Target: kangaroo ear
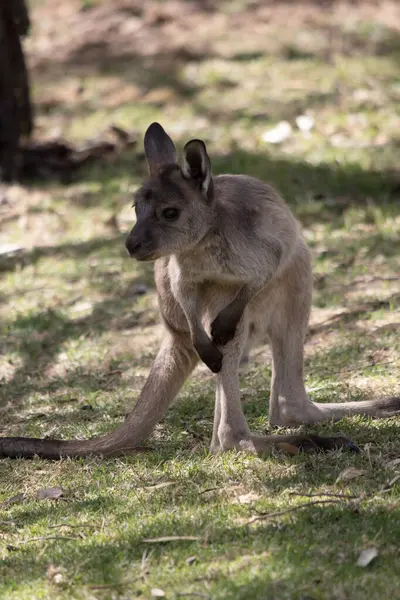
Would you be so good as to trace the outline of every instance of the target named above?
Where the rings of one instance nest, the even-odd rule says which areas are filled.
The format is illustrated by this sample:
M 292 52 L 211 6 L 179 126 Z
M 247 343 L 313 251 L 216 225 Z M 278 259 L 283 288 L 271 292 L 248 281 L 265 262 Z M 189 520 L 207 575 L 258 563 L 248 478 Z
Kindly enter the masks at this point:
M 144 146 L 146 158 L 150 175 L 156 175 L 159 170 L 162 166 L 167 164 L 176 163 L 177 157 L 175 146 L 171 138 L 167 135 L 162 126 L 159 123 L 155 122 L 148 127 L 144 137 Z
M 203 141 L 195 139 L 188 142 L 185 146 L 183 151 L 182 166 L 182 171 L 185 178 L 192 180 L 198 184 L 204 196 L 207 197 L 211 194 L 211 162 L 207 152 L 206 147 Z

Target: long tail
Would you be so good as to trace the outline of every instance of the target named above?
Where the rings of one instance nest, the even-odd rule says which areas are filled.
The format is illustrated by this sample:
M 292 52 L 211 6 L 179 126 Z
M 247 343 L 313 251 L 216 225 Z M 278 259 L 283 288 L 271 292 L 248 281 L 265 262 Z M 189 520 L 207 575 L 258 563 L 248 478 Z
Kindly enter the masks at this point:
M 0 458 L 32 458 L 36 456 L 50 460 L 59 460 L 64 457 L 84 457 L 92 455 L 101 455 L 105 457 L 112 457 L 124 454 L 130 454 L 136 452 L 142 452 L 146 449 L 138 445 L 143 441 L 137 438 L 133 441 L 129 427 L 124 429 L 124 424 L 109 435 L 87 440 L 63 440 L 17 437 L 10 437 L 0 438 Z
M 20 437 L 0 438 L 0 458 L 31 458 L 35 456 L 52 460 L 58 460 L 63 457 L 85 457 L 91 455 L 101 455 L 105 457 L 111 457 L 143 451 L 140 445 L 147 439 L 157 422 L 161 420 L 170 404 L 197 362 L 197 356 L 192 348 L 167 333 L 154 362 L 147 380 L 134 408 L 125 421 L 113 431 L 108 434 L 88 440 L 64 440 L 26 438 Z
M 170 399 L 167 393 L 155 408 L 154 402 L 147 403 L 143 402 L 143 392 L 133 411 L 121 425 L 107 435 L 97 437 L 87 440 L 67 440 L 45 439 L 18 437 L 10 437 L 0 438 L 0 458 L 32 458 L 36 456 L 51 460 L 59 460 L 64 457 L 86 457 L 92 455 L 100 455 L 106 457 L 112 457 L 140 452 L 146 450 L 140 446 L 150 434 L 155 425 L 163 416 L 169 404 Z
M 320 418 L 315 420 L 321 421 L 334 419 L 334 421 L 346 416 L 359 415 L 364 415 L 379 418 L 385 418 L 397 415 L 400 415 L 400 396 L 393 396 L 363 401 L 358 401 L 335 403 L 312 403 L 320 410 Z

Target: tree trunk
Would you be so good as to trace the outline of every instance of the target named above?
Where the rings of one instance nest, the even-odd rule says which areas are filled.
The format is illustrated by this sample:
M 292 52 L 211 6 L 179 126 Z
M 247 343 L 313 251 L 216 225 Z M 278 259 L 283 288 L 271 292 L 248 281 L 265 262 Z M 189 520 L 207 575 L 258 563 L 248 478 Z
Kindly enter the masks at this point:
M 9 182 L 16 178 L 18 171 L 18 148 L 20 136 L 30 136 L 33 126 L 33 117 L 29 89 L 29 82 L 21 40 L 28 32 L 30 23 L 27 9 L 24 0 L 0 0 L 0 137 L 0 179 Z

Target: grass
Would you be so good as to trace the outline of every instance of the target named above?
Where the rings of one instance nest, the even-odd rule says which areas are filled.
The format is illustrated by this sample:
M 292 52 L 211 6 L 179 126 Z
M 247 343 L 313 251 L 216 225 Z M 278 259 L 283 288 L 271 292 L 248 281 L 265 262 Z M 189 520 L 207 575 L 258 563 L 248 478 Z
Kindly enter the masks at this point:
M 29 42 L 39 135 L 49 135 L 59 127 L 68 138 L 84 139 L 111 123 L 138 130 L 140 137 L 151 120 L 159 118 L 180 146 L 192 136 L 206 139 L 216 172 L 246 172 L 272 182 L 286 198 L 300 220 L 313 255 L 315 280 L 314 306 L 306 348 L 306 385 L 318 402 L 352 400 L 399 392 L 399 240 L 400 230 L 398 163 L 398 25 L 387 2 L 385 11 L 363 3 L 325 10 L 298 5 L 287 24 L 287 15 L 278 5 L 267 20 L 246 2 L 222 3 L 219 14 L 196 11 L 188 18 L 189 2 L 171 17 L 175 27 L 173 40 L 169 36 L 168 6 L 147 15 L 137 47 L 133 35 L 121 28 L 117 42 L 110 29 L 107 49 L 98 44 L 94 56 L 79 29 L 89 23 L 102 40 L 101 14 L 109 17 L 103 2 L 52 3 L 38 0 L 32 3 L 33 33 Z M 163 592 L 167 598 L 356 600 L 398 597 L 399 581 L 399 418 L 373 420 L 357 417 L 309 428 L 321 434 L 344 432 L 364 450 L 357 456 L 339 452 L 323 456 L 271 456 L 265 459 L 234 453 L 212 458 L 208 452 L 213 416 L 213 376 L 200 367 L 150 438 L 151 453 L 123 459 L 64 460 L 55 464 L 38 461 L 0 461 L 0 597 L 9 600 L 33 599 L 152 598 Z M 113 162 L 90 167 L 68 186 L 55 181 L 5 189 L 7 203 L 1 207 L 1 243 L 18 243 L 24 249 L 13 256 L 0 256 L 2 279 L 0 295 L 0 403 L 3 435 L 87 437 L 108 431 L 123 419 L 142 387 L 161 338 L 151 268 L 127 259 L 122 243 L 133 219 L 130 193 L 146 172 L 140 146 Z M 254 361 L 240 372 L 244 409 L 253 430 L 268 430 L 266 409 L 270 378 L 269 349 L 263 344 L 254 350 Z M 292 135 L 278 147 L 262 143 L 261 134 L 284 118 L 293 125 Z M 355 500 L 336 498 L 336 503 L 294 507 L 315 500 L 301 495 L 326 493 L 356 496 Z M 296 128 L 295 116 L 307 113 L 316 123 L 308 137 Z M 360 551 L 375 547 L 379 556 L 365 569 L 356 565 Z M 61 486 L 64 498 L 37 500 L 37 490 Z M 354 479 L 336 482 L 340 473 L 350 466 L 362 471 Z M 296 510 L 248 524 L 252 516 L 290 509 Z M 197 539 L 145 542 L 161 536 L 189 536 Z M 116 5 L 109 9 L 125 22 L 130 16 Z M 40 49 L 47 34 L 51 43 L 44 55 Z M 144 43 L 161 41 L 163 53 Z M 182 46 L 193 53 L 180 56 Z

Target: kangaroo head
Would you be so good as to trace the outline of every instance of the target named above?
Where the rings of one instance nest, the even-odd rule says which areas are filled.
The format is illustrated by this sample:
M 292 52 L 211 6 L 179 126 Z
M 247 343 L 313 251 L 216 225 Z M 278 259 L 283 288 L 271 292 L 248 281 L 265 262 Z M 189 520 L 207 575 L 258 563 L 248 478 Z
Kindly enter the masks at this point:
M 126 247 L 130 255 L 138 260 L 154 260 L 161 257 L 184 252 L 194 246 L 205 236 L 211 225 L 212 220 L 213 190 L 210 161 L 204 143 L 200 140 L 191 140 L 184 148 L 181 166 L 177 162 L 176 150 L 172 140 L 158 123 L 152 123 L 147 130 L 144 139 L 145 153 L 150 177 L 143 184 L 135 194 L 134 203 L 136 214 L 136 223 L 126 241 Z

